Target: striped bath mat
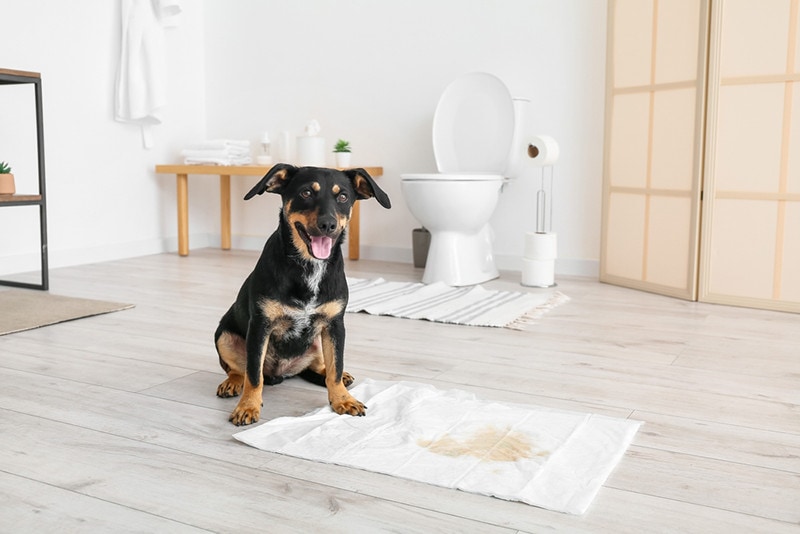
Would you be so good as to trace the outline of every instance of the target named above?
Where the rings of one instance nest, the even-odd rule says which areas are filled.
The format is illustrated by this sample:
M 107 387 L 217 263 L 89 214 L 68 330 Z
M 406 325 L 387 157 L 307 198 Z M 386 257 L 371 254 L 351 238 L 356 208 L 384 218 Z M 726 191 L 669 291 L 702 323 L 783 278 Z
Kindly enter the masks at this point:
M 364 312 L 375 315 L 386 315 L 414 319 L 425 319 L 437 322 L 477 326 L 502 327 L 523 330 L 549 310 L 569 299 L 558 291 L 528 292 L 486 290 L 483 286 L 453 287 L 441 283 L 427 284 L 408 282 L 390 282 L 381 278 L 369 279 L 348 278 L 350 296 L 347 312 Z

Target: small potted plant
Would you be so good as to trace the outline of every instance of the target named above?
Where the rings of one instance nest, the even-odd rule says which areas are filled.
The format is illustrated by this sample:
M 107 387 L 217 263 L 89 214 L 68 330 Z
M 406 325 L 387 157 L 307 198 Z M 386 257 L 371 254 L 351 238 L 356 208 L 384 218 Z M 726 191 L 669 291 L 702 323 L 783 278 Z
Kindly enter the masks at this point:
M 7 162 L 0 162 L 0 195 L 11 195 L 15 194 L 15 188 L 14 175 L 11 173 L 12 169 Z
M 339 139 L 336 143 L 333 150 L 336 158 L 336 166 L 342 168 L 350 166 L 351 153 L 351 149 L 349 141 Z

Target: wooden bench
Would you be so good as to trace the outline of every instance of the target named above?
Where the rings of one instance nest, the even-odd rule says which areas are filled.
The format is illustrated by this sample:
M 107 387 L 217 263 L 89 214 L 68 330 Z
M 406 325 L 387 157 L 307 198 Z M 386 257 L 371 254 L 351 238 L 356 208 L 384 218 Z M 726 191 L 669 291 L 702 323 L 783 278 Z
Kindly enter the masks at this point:
M 178 243 L 178 254 L 185 257 L 189 254 L 188 187 L 188 176 L 193 175 L 219 175 L 220 181 L 221 248 L 228 251 L 231 247 L 231 200 L 230 190 L 231 176 L 264 176 L 272 166 L 248 165 L 239 166 L 163 164 L 155 166 L 155 173 L 160 174 L 176 174 L 177 186 Z M 348 248 L 349 258 L 353 260 L 359 259 L 359 244 L 360 210 L 359 205 L 357 201 L 353 207 L 348 233 Z M 362 167 L 373 177 L 381 176 L 383 172 L 382 167 Z

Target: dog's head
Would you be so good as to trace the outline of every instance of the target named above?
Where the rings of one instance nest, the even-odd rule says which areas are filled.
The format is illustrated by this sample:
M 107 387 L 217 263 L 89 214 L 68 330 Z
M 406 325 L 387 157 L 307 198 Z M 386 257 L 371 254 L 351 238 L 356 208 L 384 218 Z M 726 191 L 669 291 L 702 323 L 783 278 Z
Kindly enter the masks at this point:
M 293 244 L 304 258 L 322 260 L 329 258 L 334 246 L 339 244 L 350 217 L 355 200 L 374 198 L 385 208 L 391 208 L 389 197 L 377 185 L 370 175 L 363 169 L 340 170 L 312 167 L 297 167 L 287 164 L 277 164 L 244 196 L 245 200 L 268 191 L 282 196 L 282 214 L 290 229 Z

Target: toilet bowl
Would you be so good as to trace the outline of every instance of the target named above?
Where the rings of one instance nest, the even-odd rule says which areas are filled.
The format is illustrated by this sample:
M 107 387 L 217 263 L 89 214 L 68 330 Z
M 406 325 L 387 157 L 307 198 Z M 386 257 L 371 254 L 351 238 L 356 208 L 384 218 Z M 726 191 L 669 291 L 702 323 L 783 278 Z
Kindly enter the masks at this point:
M 501 80 L 488 73 L 471 73 L 458 78 L 445 89 L 436 108 L 433 124 L 433 145 L 438 173 L 401 174 L 401 189 L 410 212 L 432 234 L 423 279 L 424 283 L 442 282 L 452 286 L 464 286 L 482 283 L 498 276 L 492 248 L 493 234 L 489 221 L 496 207 L 504 183 L 518 174 L 519 159 L 512 150 L 521 131 L 522 107 L 527 100 L 515 101 Z
M 502 175 L 475 175 L 473 180 L 442 179 L 440 175 L 406 175 L 415 177 L 403 179 L 401 187 L 411 213 L 432 234 L 423 277 L 423 283 L 441 282 L 453 286 L 473 285 L 498 277 L 492 250 L 493 236 L 489 221 L 498 201 L 503 181 Z

